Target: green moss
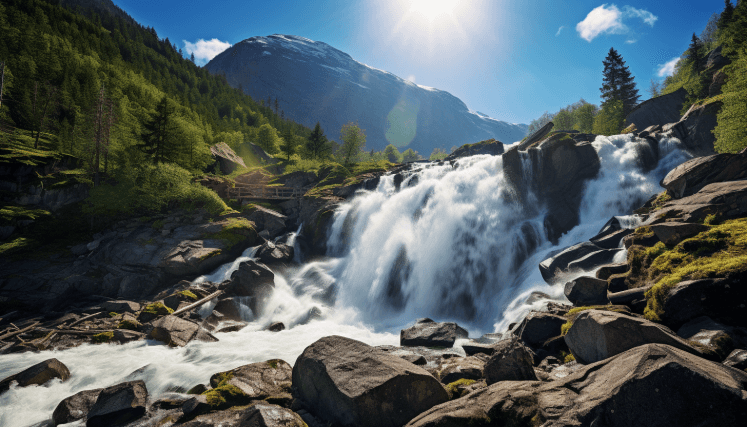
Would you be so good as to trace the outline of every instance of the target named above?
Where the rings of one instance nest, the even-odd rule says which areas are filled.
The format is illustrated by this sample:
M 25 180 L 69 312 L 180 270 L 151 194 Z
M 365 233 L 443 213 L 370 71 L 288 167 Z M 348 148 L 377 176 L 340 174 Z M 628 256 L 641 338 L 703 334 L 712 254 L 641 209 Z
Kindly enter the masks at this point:
M 572 326 L 573 326 L 573 322 L 569 320 L 561 326 L 561 336 L 565 336 L 569 331 Z
M 216 374 L 215 379 L 211 379 L 211 385 L 215 388 L 217 388 L 225 385 L 232 379 L 234 375 L 232 371 L 226 371 L 228 372 L 223 372 Z
M 112 330 L 107 332 L 103 332 L 92 336 L 92 340 L 97 343 L 105 343 L 110 342 L 113 338 L 113 334 Z
M 564 356 L 563 363 L 568 363 L 572 362 L 576 360 L 574 355 L 572 354 L 568 354 Z
M 143 325 L 139 322 L 135 320 L 124 320 L 119 323 L 117 327 L 119 329 L 136 330 Z
M 196 301 L 200 298 L 195 294 L 192 292 L 188 290 L 184 290 L 179 292 L 178 293 L 178 294 L 193 300 Z
M 650 226 L 643 226 L 635 229 L 634 234 L 638 236 L 645 237 L 653 237 L 654 233 Z
M 649 277 L 656 281 L 655 286 L 646 293 L 647 305 L 644 314 L 647 319 L 660 322 L 664 313 L 663 308 L 670 289 L 682 281 L 706 278 L 725 277 L 737 274 L 742 274 L 747 268 L 747 217 L 742 219 L 727 221 L 680 243 L 672 249 L 662 251 L 652 262 L 649 271 Z
M 164 315 L 173 314 L 174 310 L 166 306 L 160 302 L 156 302 L 148 305 L 143 309 L 144 314 L 145 313 L 156 315 Z
M 35 209 L 22 206 L 14 206 L 9 205 L 0 207 L 0 221 L 5 224 L 15 224 L 19 221 L 31 220 L 32 221 L 42 218 L 51 216 L 51 212 L 41 209 Z
M 115 317 L 119 315 L 118 313 L 114 312 L 110 312 L 109 315 L 111 317 Z
M 163 219 L 159 219 L 159 220 L 154 221 L 152 225 L 152 228 L 158 230 L 162 228 L 164 224 L 164 220 Z
M 460 387 L 467 387 L 475 383 L 477 380 L 467 379 L 463 378 L 448 384 L 445 387 L 451 397 L 456 398 L 461 397 L 461 392 Z
M 220 240 L 226 244 L 228 250 L 232 250 L 235 246 L 256 234 L 253 224 L 245 218 L 229 218 L 226 225 L 217 233 L 205 237 Z
M 275 359 L 267 361 L 267 364 L 274 369 L 277 369 L 278 365 L 278 363 L 279 359 Z
M 715 214 L 710 214 L 706 216 L 703 222 L 706 225 L 715 225 L 717 220 L 717 218 Z
M 225 409 L 235 406 L 248 404 L 251 400 L 249 396 L 248 396 L 237 387 L 230 384 L 226 384 L 204 392 L 202 394 L 206 396 L 206 400 L 212 409 L 217 410 Z

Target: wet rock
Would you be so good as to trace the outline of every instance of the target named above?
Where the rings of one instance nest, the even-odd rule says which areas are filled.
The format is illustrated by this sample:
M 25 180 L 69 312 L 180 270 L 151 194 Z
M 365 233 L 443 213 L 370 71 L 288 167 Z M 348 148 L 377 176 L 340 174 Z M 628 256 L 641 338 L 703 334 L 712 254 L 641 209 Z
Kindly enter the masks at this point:
M 443 384 L 449 384 L 462 379 L 471 380 L 480 380 L 483 376 L 486 361 L 484 357 L 479 357 L 470 356 L 466 357 L 456 357 L 445 360 L 440 367 L 440 379 Z
M 306 314 L 299 319 L 298 324 L 303 325 L 310 323 L 312 321 L 323 318 L 321 308 L 314 306 L 308 310 Z
M 422 355 L 414 353 L 410 353 L 406 354 L 403 354 L 398 357 L 400 357 L 409 362 L 415 365 L 422 366 L 427 364 L 427 362 L 426 358 Z
M 84 390 L 61 401 L 54 410 L 52 418 L 55 425 L 70 423 L 87 417 L 88 413 L 96 402 L 100 393 L 104 389 L 94 389 L 90 390 Z
M 620 274 L 626 273 L 630 268 L 627 263 L 618 263 L 614 264 L 608 264 L 601 267 L 596 271 L 595 277 L 602 280 L 608 280 L 610 276 Z
M 216 389 L 230 385 L 239 388 L 247 400 L 260 400 L 271 399 L 275 402 L 283 401 L 289 403 L 291 399 L 291 385 L 292 369 L 288 363 L 279 359 L 273 359 L 268 361 L 249 364 L 227 371 L 214 374 L 210 379 L 210 386 Z
M 241 330 L 244 328 L 248 325 L 246 322 L 241 322 L 243 323 L 238 323 L 227 326 L 222 327 L 215 332 L 219 333 L 223 333 L 236 332 Z
M 602 236 L 598 236 L 591 239 L 590 240 L 592 243 L 603 249 L 615 249 L 619 248 L 624 237 L 625 237 L 632 233 L 635 230 L 629 229 L 621 229 Z
M 142 380 L 122 383 L 103 389 L 100 393 L 96 402 L 92 407 L 88 414 L 86 425 L 88 427 L 112 427 L 127 424 L 143 416 L 146 411 L 146 404 L 148 396 L 146 385 Z
M 528 345 L 535 348 L 540 347 L 548 340 L 561 334 L 561 327 L 567 320 L 565 317 L 544 312 L 530 312 L 518 326 L 517 331 L 519 338 Z
M 267 264 L 280 263 L 288 263 L 293 261 L 294 255 L 294 250 L 293 246 L 289 246 L 281 243 L 276 244 L 270 241 L 267 241 L 259 248 L 255 256 L 258 259 L 263 263 Z
M 681 222 L 702 223 L 708 215 L 715 215 L 721 220 L 747 216 L 747 180 L 708 184 L 696 193 L 690 196 L 667 202 L 664 206 L 645 222 L 649 225 L 669 221 L 677 217 Z
M 730 367 L 741 370 L 747 369 L 747 350 L 740 349 L 736 349 L 731 352 L 724 361 L 723 364 Z
M 195 337 L 199 329 L 199 325 L 193 322 L 174 316 L 170 315 L 161 318 L 153 323 L 153 328 L 150 333 L 151 337 L 173 347 L 180 347 L 185 345 Z
M 321 339 L 305 349 L 293 367 L 293 386 L 297 397 L 302 400 L 311 413 L 327 421 L 344 425 L 369 426 L 375 427 L 401 426 L 418 414 L 438 404 L 448 400 L 448 393 L 436 379 L 424 370 L 399 358 L 355 340 L 337 336 L 330 336 Z
M 58 379 L 65 381 L 70 378 L 70 373 L 67 367 L 61 362 L 55 358 L 51 358 L 30 367 L 16 374 L 9 376 L 0 382 L 0 394 L 8 390 L 12 381 L 16 381 L 19 387 L 26 387 L 32 385 L 42 385 L 53 379 Z
M 667 345 L 649 344 L 631 349 L 619 355 L 582 368 L 567 377 L 546 383 L 532 381 L 500 382 L 456 400 L 439 405 L 419 415 L 408 423 L 408 427 L 491 425 L 489 420 L 510 420 L 511 425 L 523 426 L 542 425 L 547 427 L 576 426 L 598 426 L 616 427 L 644 425 L 648 427 L 667 427 L 676 425 L 703 426 L 741 425 L 747 413 L 746 385 L 747 374 L 703 359 Z
M 734 340 L 731 335 L 735 332 L 729 327 L 717 322 L 707 316 L 703 316 L 694 319 L 683 325 L 677 332 L 680 337 L 704 347 L 709 351 L 714 353 L 718 356 L 718 360 L 724 360 L 734 348 Z
M 400 346 L 407 346 L 446 347 L 453 347 L 455 340 L 461 338 L 467 338 L 468 334 L 466 330 L 452 322 L 435 322 L 428 318 L 418 320 L 414 326 L 401 330 L 400 337 Z
M 274 322 L 267 327 L 267 331 L 268 330 L 272 332 L 279 332 L 286 329 L 284 323 L 280 322 Z
M 385 346 L 375 347 L 392 355 L 403 358 L 411 363 L 418 365 L 427 365 L 430 367 L 436 367 L 442 364 L 445 360 L 456 357 L 460 357 L 463 355 L 457 351 L 457 349 L 452 348 L 422 347 L 424 346 L 412 347 Z
M 539 267 L 542 277 L 548 284 L 552 284 L 557 274 L 568 270 L 574 267 L 589 270 L 596 266 L 600 265 L 609 264 L 612 260 L 617 250 L 605 250 L 590 242 L 584 242 L 570 247 L 539 263 Z
M 488 385 L 502 381 L 521 381 L 528 380 L 532 381 L 537 380 L 533 367 L 533 354 L 529 349 L 518 341 L 513 339 L 508 339 L 495 344 L 495 351 L 485 365 L 484 371 L 484 375 Z
M 478 142 L 473 144 L 467 144 L 463 145 L 452 152 L 445 160 L 453 160 L 464 157 L 483 154 L 494 155 L 500 155 L 505 151 L 503 143 L 492 138 L 487 140 Z
M 240 263 L 238 270 L 231 275 L 231 282 L 225 291 L 230 295 L 251 297 L 249 307 L 256 316 L 260 316 L 267 302 L 271 297 L 274 291 L 274 274 L 266 265 L 250 260 Z
M 732 326 L 747 327 L 747 317 L 745 313 L 747 305 L 747 293 L 745 289 L 744 279 L 738 275 L 730 279 L 708 279 L 690 280 L 681 282 L 668 291 L 664 304 L 664 314 L 662 318 L 663 322 L 673 328 L 678 328 L 688 321 L 700 316 L 707 316 L 715 320 Z
M 609 304 L 607 296 L 608 285 L 607 281 L 587 276 L 583 276 L 569 282 L 565 286 L 564 293 L 567 299 L 576 306 L 597 305 Z
M 267 231 L 267 239 L 280 235 L 286 228 L 286 223 L 289 219 L 284 215 L 271 209 L 268 209 L 258 205 L 254 205 L 254 210 L 247 216 L 248 220 L 254 223 L 257 230 Z
M 584 364 L 593 363 L 616 355 L 638 346 L 653 343 L 666 344 L 702 357 L 701 352 L 676 335 L 670 330 L 662 325 L 643 319 L 633 317 L 619 313 L 599 310 L 588 310 L 580 314 L 574 319 L 573 324 L 565 336 L 565 341 L 577 361 Z
M 222 316 L 221 320 L 224 321 L 228 320 L 233 321 L 242 321 L 242 319 L 239 301 L 233 297 L 225 298 L 218 301 L 213 309 L 213 311 L 221 314 Z

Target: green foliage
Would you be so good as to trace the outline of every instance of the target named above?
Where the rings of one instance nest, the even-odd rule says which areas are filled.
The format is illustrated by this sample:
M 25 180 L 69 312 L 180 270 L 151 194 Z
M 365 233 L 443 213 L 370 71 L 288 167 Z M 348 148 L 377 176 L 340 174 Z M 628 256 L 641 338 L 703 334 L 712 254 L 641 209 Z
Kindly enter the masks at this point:
M 135 320 L 131 320 L 127 319 L 129 320 L 124 320 L 119 323 L 117 327 L 119 329 L 133 330 L 134 331 L 143 325 L 141 323 Z
M 745 49 L 731 66 L 727 68 L 727 81 L 722 89 L 724 94 L 722 107 L 717 117 L 717 125 L 713 132 L 716 137 L 714 147 L 718 153 L 736 153 L 747 147 L 747 99 L 747 45 Z
M 457 398 L 462 397 L 462 393 L 461 389 L 469 386 L 475 383 L 477 381 L 475 380 L 463 378 L 448 384 L 445 387 L 447 391 L 452 398 Z
M 295 155 L 297 151 L 297 145 L 293 134 L 291 129 L 287 129 L 283 134 L 282 142 L 280 146 L 280 150 L 286 155 L 289 162 L 291 161 L 291 156 Z
M 747 218 L 727 221 L 680 243 L 672 249 L 654 246 L 647 255 L 650 259 L 649 277 L 656 282 L 653 288 L 646 292 L 647 305 L 644 314 L 649 320 L 661 321 L 665 301 L 670 289 L 682 281 L 702 278 L 721 277 L 744 273 L 747 269 Z
M 96 343 L 105 343 L 109 342 L 113 339 L 113 335 L 114 335 L 112 331 L 107 331 L 109 332 L 103 332 L 92 336 L 92 340 Z
M 310 158 L 314 160 L 327 158 L 331 152 L 331 146 L 321 127 L 319 122 L 317 122 L 306 143 L 306 150 L 309 154 Z
M 281 140 L 276 131 L 271 125 L 267 124 L 263 124 L 257 132 L 257 144 L 264 150 L 269 154 L 277 154 L 280 150 L 280 144 Z
M 225 384 L 204 392 L 202 394 L 206 396 L 206 400 L 208 404 L 214 410 L 226 409 L 234 406 L 245 405 L 251 401 L 250 397 L 243 392 L 236 386 L 229 384 Z
M 393 163 L 400 163 L 403 161 L 403 157 L 395 145 L 390 144 L 385 147 L 384 152 L 385 157 L 386 156 L 387 160 Z
M 577 130 L 584 133 L 591 133 L 593 130 L 594 119 L 598 111 L 598 107 L 585 101 L 584 99 L 580 99 L 579 101 L 562 108 L 557 112 L 550 115 L 547 111 L 539 118 L 531 122 L 528 134 L 529 136 L 551 121 L 554 122 L 553 131 L 570 130 Z
M 403 161 L 404 162 L 411 162 L 419 160 L 423 159 L 422 158 L 417 151 L 415 151 L 410 148 L 404 152 L 402 153 Z
M 153 165 L 146 164 L 123 171 L 118 175 L 119 181 L 118 185 L 104 184 L 91 190 L 84 212 L 94 216 L 108 216 L 112 217 L 136 215 L 151 215 L 162 211 L 167 208 L 191 208 L 202 207 L 215 216 L 229 208 L 213 191 L 193 182 L 191 174 L 178 166 L 166 163 Z
M 448 157 L 448 153 L 444 150 L 440 148 L 434 148 L 429 157 L 428 160 L 432 161 L 436 161 L 443 160 L 447 157 Z
M 231 250 L 232 248 L 256 234 L 251 222 L 245 218 L 229 218 L 227 224 L 217 233 L 206 238 L 214 238 L 223 241 L 226 245 L 228 250 Z
M 178 294 L 193 300 L 196 301 L 199 299 L 197 295 L 192 292 L 188 290 L 184 290 L 179 292 L 178 293 Z
M 342 126 L 340 133 L 340 137 L 342 144 L 338 150 L 337 156 L 343 164 L 347 166 L 357 161 L 359 156 L 364 149 L 366 140 L 365 132 L 356 124 L 351 122 Z
M 620 100 L 611 100 L 603 105 L 601 110 L 594 119 L 593 133 L 603 135 L 614 135 L 619 133 L 622 129 L 625 116 L 623 102 Z
M 174 310 L 166 306 L 160 302 L 155 302 L 146 306 L 141 312 L 156 315 L 166 315 L 173 314 Z

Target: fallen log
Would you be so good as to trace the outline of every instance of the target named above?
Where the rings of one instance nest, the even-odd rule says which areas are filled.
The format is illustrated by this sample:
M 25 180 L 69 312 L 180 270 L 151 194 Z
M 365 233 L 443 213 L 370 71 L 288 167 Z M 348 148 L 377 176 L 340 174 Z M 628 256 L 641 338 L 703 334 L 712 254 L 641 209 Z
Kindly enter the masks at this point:
M 224 292 L 220 290 L 196 302 L 187 306 L 177 310 L 170 315 L 178 315 L 197 307 L 198 307 L 207 302 L 217 297 Z
M 4 335 L 0 336 L 0 340 L 3 340 L 14 336 L 28 331 L 33 329 L 41 322 L 34 322 L 33 324 L 22 329 L 4 334 Z

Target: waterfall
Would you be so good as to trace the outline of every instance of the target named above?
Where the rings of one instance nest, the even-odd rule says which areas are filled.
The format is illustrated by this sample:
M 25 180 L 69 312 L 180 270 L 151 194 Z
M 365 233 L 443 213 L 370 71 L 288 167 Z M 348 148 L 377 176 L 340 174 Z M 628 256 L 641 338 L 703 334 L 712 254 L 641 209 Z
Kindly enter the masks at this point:
M 609 218 L 629 212 L 660 190 L 659 183 L 668 171 L 688 158 L 676 139 L 664 139 L 656 146 L 659 161 L 647 165 L 640 155 L 650 148 L 646 142 L 628 135 L 596 138 L 593 145 L 601 160 L 600 175 L 586 184 L 579 217 L 581 223 L 552 244 L 546 236 L 543 225 L 545 210 L 541 200 L 529 193 L 518 199 L 503 175 L 502 157 L 483 155 L 460 159 L 454 164 L 419 164 L 397 187 L 393 176 L 383 176 L 375 190 L 362 191 L 335 211 L 328 238 L 328 258 L 276 270 L 275 291 L 262 315 L 256 319 L 251 311 L 241 314 L 250 324 L 238 332 L 218 333 L 219 343 L 192 342 L 182 348 L 171 348 L 152 341 L 99 345 L 85 344 L 69 350 L 0 355 L 0 379 L 54 356 L 68 366 L 73 376 L 63 383 L 56 379 L 44 386 L 13 388 L 0 396 L 0 426 L 27 426 L 49 420 L 55 407 L 63 399 L 82 390 L 105 387 L 127 380 L 144 379 L 152 397 L 167 392 L 182 392 L 199 383 L 206 383 L 212 374 L 257 361 L 280 357 L 292 364 L 305 347 L 324 336 L 338 334 L 374 345 L 398 345 L 398 330 L 420 317 L 457 321 L 474 335 L 499 331 L 531 309 L 541 308 L 541 299 L 526 297 L 540 291 L 549 299 L 563 300 L 562 286 L 549 286 L 542 280 L 537 266 L 548 254 L 594 236 Z M 240 263 L 253 257 L 258 248 L 249 248 L 239 258 L 194 281 L 220 282 L 230 277 Z M 522 153 L 524 180 L 531 180 L 532 161 Z M 266 325 L 281 320 L 288 329 L 276 333 L 265 331 Z M 624 226 L 635 227 L 636 217 L 621 217 Z M 207 316 L 214 305 L 203 305 L 199 314 Z M 294 239 L 298 232 L 285 241 L 300 250 Z M 568 278 L 585 273 L 573 272 Z

